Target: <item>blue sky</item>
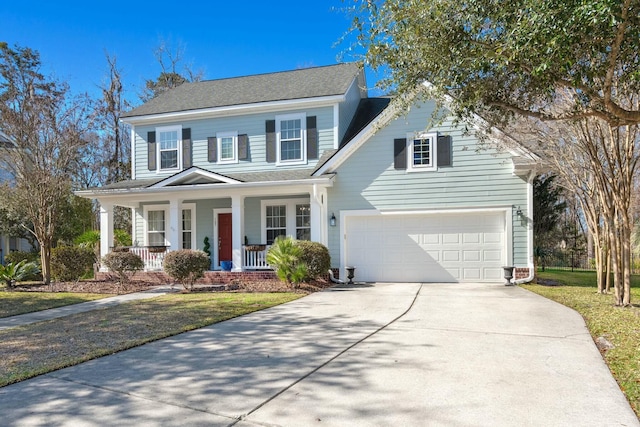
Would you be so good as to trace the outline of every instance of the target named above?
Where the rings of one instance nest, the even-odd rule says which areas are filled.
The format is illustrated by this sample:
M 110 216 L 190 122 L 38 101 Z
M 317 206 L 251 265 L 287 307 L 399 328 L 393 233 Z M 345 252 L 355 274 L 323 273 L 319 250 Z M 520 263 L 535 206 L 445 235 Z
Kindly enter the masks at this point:
M 50 1 L 6 1 L 0 2 L 0 40 L 38 50 L 48 72 L 69 83 L 73 93 L 88 92 L 97 96 L 97 87 L 105 77 L 107 69 L 104 51 L 117 56 L 129 97 L 138 103 L 137 94 L 145 79 L 157 77 L 160 70 L 152 52 L 161 39 L 184 46 L 186 61 L 196 70 L 203 69 L 205 80 L 333 64 L 348 47 L 346 43 L 334 45 L 349 28 L 350 18 L 342 9 L 345 5 L 339 0 L 317 1 L 215 1 L 186 3 L 158 1 L 142 4 L 136 1 L 122 2 Z M 354 60 L 354 56 L 346 56 L 343 60 Z M 368 76 L 370 87 L 375 82 Z

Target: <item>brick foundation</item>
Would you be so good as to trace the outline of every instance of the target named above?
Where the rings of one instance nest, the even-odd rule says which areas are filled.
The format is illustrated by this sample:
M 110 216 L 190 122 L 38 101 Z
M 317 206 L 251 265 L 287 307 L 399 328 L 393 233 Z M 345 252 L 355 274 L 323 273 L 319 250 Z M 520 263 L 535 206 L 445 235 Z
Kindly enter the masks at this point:
M 528 276 L 529 278 L 530 269 L 526 267 L 522 268 L 519 267 L 515 269 L 515 280 L 526 279 Z
M 267 271 L 251 271 L 237 272 L 215 271 L 207 271 L 204 278 L 198 280 L 196 283 L 208 285 L 219 284 L 231 284 L 235 281 L 279 281 L 274 271 L 269 270 Z M 173 281 L 165 272 L 159 271 L 139 272 L 132 278 L 139 280 L 145 280 L 153 283 L 162 284 L 172 283 Z M 108 273 L 100 272 L 95 277 L 100 280 L 108 278 Z

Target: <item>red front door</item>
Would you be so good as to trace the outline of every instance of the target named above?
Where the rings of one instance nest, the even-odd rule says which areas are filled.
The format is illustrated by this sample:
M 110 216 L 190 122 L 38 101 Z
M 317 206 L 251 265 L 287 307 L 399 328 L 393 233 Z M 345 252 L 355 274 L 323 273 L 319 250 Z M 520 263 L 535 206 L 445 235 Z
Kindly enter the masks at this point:
M 232 213 L 222 213 L 218 215 L 218 264 L 219 266 L 221 261 L 232 261 Z

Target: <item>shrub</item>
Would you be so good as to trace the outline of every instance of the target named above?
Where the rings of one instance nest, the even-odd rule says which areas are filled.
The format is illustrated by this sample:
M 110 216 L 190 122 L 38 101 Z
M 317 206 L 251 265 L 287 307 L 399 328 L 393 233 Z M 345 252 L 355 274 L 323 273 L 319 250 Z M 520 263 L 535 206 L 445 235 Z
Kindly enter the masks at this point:
M 27 262 L 35 262 L 39 265 L 40 264 L 39 253 L 35 252 L 15 251 L 7 253 L 4 260 L 8 263 L 12 263 L 16 264 L 23 260 Z
M 175 280 L 182 283 L 186 290 L 192 290 L 194 284 L 197 279 L 204 277 L 204 272 L 208 270 L 210 265 L 210 259 L 204 251 L 184 249 L 170 252 L 166 255 L 163 263 L 164 271 Z
M 16 282 L 27 280 L 29 277 L 38 275 L 40 273 L 40 269 L 35 262 L 27 262 L 25 259 L 17 263 L 9 263 L 4 266 L 0 264 L 0 282 L 4 282 L 9 288 L 15 286 Z
M 307 278 L 314 279 L 322 275 L 326 275 L 331 266 L 331 260 L 328 248 L 321 243 L 303 240 L 296 241 L 296 246 L 301 249 L 301 253 L 299 256 L 299 260 L 307 266 Z
M 96 256 L 92 247 L 71 246 L 63 246 L 52 249 L 51 254 L 51 274 L 54 279 L 60 281 L 77 281 L 88 273 L 92 272 L 92 267 L 96 260 Z
M 278 236 L 267 253 L 267 262 L 271 267 L 275 269 L 277 276 L 283 281 L 287 283 L 298 283 L 304 280 L 307 276 L 307 267 L 301 259 L 302 249 L 297 245 L 295 240 L 290 237 Z
M 117 275 L 121 283 L 128 283 L 135 273 L 144 269 L 144 263 L 141 257 L 133 253 L 126 251 L 113 251 L 103 257 L 103 263 L 110 271 Z

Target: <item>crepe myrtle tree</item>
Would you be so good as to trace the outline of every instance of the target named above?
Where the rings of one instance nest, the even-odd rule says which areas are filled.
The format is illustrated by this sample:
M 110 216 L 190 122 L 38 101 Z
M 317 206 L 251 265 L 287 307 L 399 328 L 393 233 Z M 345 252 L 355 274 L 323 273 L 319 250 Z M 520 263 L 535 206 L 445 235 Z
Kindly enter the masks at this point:
M 416 96 L 434 98 L 460 119 L 482 120 L 479 135 L 487 140 L 493 128 L 512 129 L 523 119 L 536 124 L 539 137 L 557 150 L 565 149 L 576 150 L 575 157 L 584 160 L 590 169 L 582 186 L 594 188 L 592 204 L 607 203 L 607 197 L 622 189 L 612 209 L 602 209 L 603 221 L 616 228 L 616 218 L 627 218 L 629 174 L 634 173 L 638 146 L 635 130 L 640 122 L 640 69 L 638 65 L 640 46 L 640 3 L 636 0 L 595 0 L 586 2 L 581 0 L 517 0 L 510 2 L 487 0 L 460 3 L 454 0 L 357 0 L 350 9 L 356 41 L 352 49 L 361 51 L 364 63 L 381 72 L 380 88 L 395 91 L 398 104 L 408 108 Z M 629 282 L 627 268 L 629 233 L 625 227 L 621 232 L 608 231 L 609 237 L 620 251 L 617 261 L 616 305 L 630 305 Z M 604 174 L 597 166 L 603 161 L 623 173 Z M 560 128 L 569 133 L 560 141 L 552 137 Z M 560 168 L 581 168 L 580 164 L 565 163 Z M 608 160 L 605 151 L 613 153 Z M 606 142 L 596 148 L 597 141 Z M 614 182 L 605 182 L 613 176 Z
M 27 47 L 12 47 L 0 41 L 0 124 L 3 132 L 10 138 L 10 143 L 0 145 L 0 167 L 10 175 L 9 181 L 3 185 L 0 195 L 2 206 L 30 223 L 32 227 L 30 231 L 38 241 L 40 247 L 43 281 L 48 284 L 51 278 L 50 261 L 51 251 L 64 202 L 69 197 L 71 190 L 71 179 L 80 149 L 86 144 L 83 135 L 90 124 L 89 117 L 91 103 L 86 97 L 72 98 L 69 94 L 68 86 L 42 74 L 39 53 Z

